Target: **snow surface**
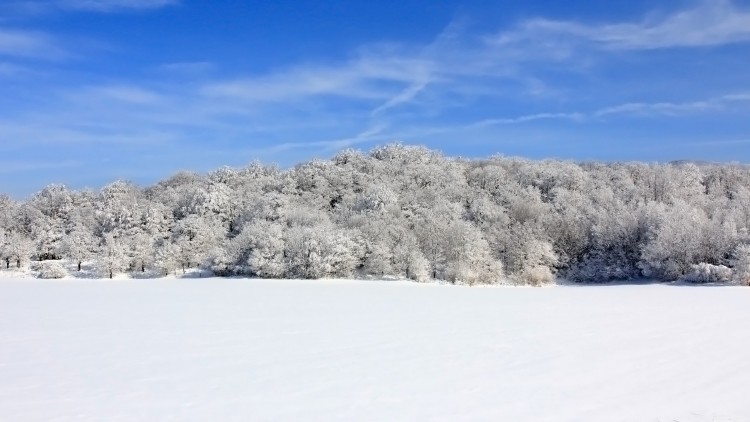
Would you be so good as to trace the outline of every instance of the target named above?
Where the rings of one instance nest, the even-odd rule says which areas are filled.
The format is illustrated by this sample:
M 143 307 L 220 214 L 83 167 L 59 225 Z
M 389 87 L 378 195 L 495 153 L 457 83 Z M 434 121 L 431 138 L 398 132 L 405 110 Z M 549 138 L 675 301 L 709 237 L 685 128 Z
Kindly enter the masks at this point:
M 738 287 L 679 287 L 659 285 L 531 288 L 475 288 L 387 281 L 285 281 L 201 279 L 192 280 L 64 281 L 0 280 L 0 420 L 9 421 L 298 421 L 725 421 L 750 421 L 750 289 Z

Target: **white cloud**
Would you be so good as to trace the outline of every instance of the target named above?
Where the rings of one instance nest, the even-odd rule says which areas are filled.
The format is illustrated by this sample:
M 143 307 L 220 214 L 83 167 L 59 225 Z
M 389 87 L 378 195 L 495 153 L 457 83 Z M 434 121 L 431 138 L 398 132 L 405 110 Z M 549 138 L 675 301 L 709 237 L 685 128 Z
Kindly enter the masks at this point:
M 649 117 L 657 115 L 662 116 L 675 116 L 715 109 L 714 110 L 721 108 L 721 102 L 714 99 L 710 100 L 680 103 L 666 102 L 646 103 L 642 102 L 632 103 L 627 103 L 601 109 L 592 114 L 598 117 L 610 115 L 636 115 Z
M 541 120 L 582 120 L 586 118 L 586 114 L 577 112 L 565 113 L 556 113 L 544 112 L 542 113 L 538 113 L 507 118 L 502 118 L 488 119 L 477 122 L 470 125 L 467 127 L 475 128 L 498 125 L 507 125 L 523 123 Z
M 569 21 L 559 21 L 544 19 L 533 19 L 523 22 L 514 30 L 500 34 L 494 41 L 498 45 L 532 44 L 552 50 L 557 47 L 563 51 L 571 47 L 570 42 L 581 41 L 591 42 L 597 47 L 609 50 L 643 50 L 682 47 L 703 47 L 750 41 L 750 11 L 734 6 L 729 0 L 706 0 L 694 8 L 680 11 L 666 16 L 660 19 L 649 19 L 633 23 L 591 24 Z
M 605 50 L 675 45 L 670 30 L 696 13 L 696 9 L 636 24 L 586 25 L 580 23 L 531 20 L 489 42 L 462 32 L 460 27 L 452 25 L 427 45 L 396 43 L 363 46 L 347 59 L 335 61 L 293 65 L 267 73 L 220 78 L 214 62 L 174 62 L 150 68 L 151 81 L 123 80 L 100 86 L 69 86 L 61 96 L 58 91 L 51 93 L 45 110 L 32 107 L 16 120 L 0 126 L 0 145 L 4 139 L 47 139 L 61 142 L 116 143 L 178 142 L 201 138 L 228 145 L 238 141 L 254 147 L 277 143 L 268 153 L 303 149 L 331 150 L 367 142 L 388 141 L 402 137 L 427 139 L 431 135 L 492 127 L 497 132 L 528 128 L 498 127 L 545 121 L 593 122 L 627 117 L 682 116 L 736 109 L 740 110 L 750 94 L 741 92 L 709 98 L 710 86 L 695 92 L 696 96 L 706 95 L 706 100 L 681 102 L 665 96 L 665 101 L 651 102 L 649 96 L 625 103 L 623 98 L 633 99 L 617 85 L 609 85 L 611 92 L 581 92 L 582 101 L 558 93 L 572 91 L 577 88 L 566 84 L 568 78 L 543 77 L 548 68 L 525 62 L 528 56 L 541 57 L 551 52 L 559 59 L 570 59 L 581 45 L 596 45 Z M 483 120 L 472 124 L 474 106 L 508 110 L 517 104 L 530 114 Z M 109 1 L 107 8 L 142 8 L 175 3 L 166 1 L 146 2 Z M 39 53 L 55 45 L 41 34 L 29 41 Z M 713 17 L 714 27 L 732 27 L 721 20 L 744 19 L 745 12 L 739 11 L 739 17 Z M 742 39 L 743 29 L 734 28 L 731 36 L 714 37 L 715 42 Z M 89 1 L 78 0 L 75 7 L 105 11 Z M 581 104 L 615 104 L 600 108 L 579 108 Z M 728 3 L 720 3 L 715 9 L 738 11 Z M 17 38 L 14 50 L 25 50 Z M 333 140 L 301 142 L 315 137 Z M 190 76 L 191 84 L 174 75 Z M 553 93 L 557 102 L 547 102 Z M 0 31 L 0 53 L 3 45 Z
M 319 65 L 301 66 L 267 75 L 208 84 L 203 89 L 203 93 L 209 96 L 225 97 L 249 101 L 293 101 L 318 96 L 328 96 L 357 99 L 385 99 L 399 91 L 399 87 L 412 82 L 415 73 L 426 65 L 425 61 L 398 57 L 362 57 L 336 65 L 323 66 Z
M 27 72 L 27 69 L 21 66 L 14 64 L 10 63 L 0 62 L 0 77 L 6 77 L 13 76 Z
M 159 103 L 162 99 L 162 96 L 154 92 L 140 87 L 123 85 L 113 85 L 111 86 L 107 86 L 97 87 L 90 90 L 91 94 L 101 97 L 106 100 L 113 100 L 126 103 L 138 104 L 142 105 Z
M 178 4 L 180 0 L 60 0 L 56 2 L 57 6 L 63 9 L 89 11 L 108 12 L 131 9 L 154 9 L 172 5 Z
M 642 102 L 628 103 L 600 109 L 591 114 L 593 117 L 601 117 L 611 115 L 633 115 L 649 117 L 658 116 L 679 116 L 704 112 L 725 110 L 734 104 L 744 102 L 750 102 L 750 94 L 744 92 L 740 92 L 713 97 L 705 100 L 685 102 L 660 102 L 648 103 Z
M 363 131 L 351 137 L 339 139 L 318 141 L 302 142 L 284 142 L 265 148 L 253 150 L 256 153 L 278 153 L 305 148 L 317 150 L 321 152 L 333 152 L 352 147 L 356 145 L 376 140 L 383 139 L 382 133 L 385 128 L 384 126 L 374 126 Z
M 750 93 L 740 92 L 710 98 L 705 100 L 684 102 L 639 102 L 627 103 L 604 107 L 590 112 L 546 112 L 510 117 L 487 119 L 470 124 L 466 128 L 477 128 L 490 126 L 519 124 L 541 120 L 566 120 L 580 122 L 597 118 L 604 118 L 612 116 L 653 117 L 677 117 L 701 113 L 722 111 L 742 102 L 750 102 Z
M 28 31 L 0 28 L 0 55 L 14 56 L 18 57 L 56 59 L 68 55 L 63 49 L 57 46 L 50 36 L 41 32 Z
M 9 0 L 0 5 L 0 11 L 4 12 L 9 15 L 32 16 L 61 11 L 82 11 L 108 13 L 121 11 L 134 10 L 142 10 L 155 9 L 167 6 L 179 4 L 181 0 Z
M 20 162 L 16 160 L 10 161 L 0 161 L 0 174 L 28 173 L 43 170 L 67 168 L 78 167 L 83 166 L 81 162 L 73 160 L 55 161 L 39 162 L 41 161 L 25 162 Z
M 188 62 L 182 62 L 166 63 L 159 65 L 156 69 L 157 71 L 166 73 L 177 74 L 188 76 L 199 76 L 207 74 L 218 67 L 215 63 L 208 61 L 192 61 Z

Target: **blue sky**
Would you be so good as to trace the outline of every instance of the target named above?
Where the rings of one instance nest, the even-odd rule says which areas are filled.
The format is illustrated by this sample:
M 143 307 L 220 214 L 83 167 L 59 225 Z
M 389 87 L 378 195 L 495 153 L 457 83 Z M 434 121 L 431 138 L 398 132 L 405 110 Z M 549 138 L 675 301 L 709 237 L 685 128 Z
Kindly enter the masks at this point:
M 183 169 L 205 172 L 224 165 L 242 166 L 256 159 L 285 166 L 315 157 L 327 158 L 346 147 L 362 149 L 394 141 L 427 145 L 451 155 L 482 156 L 498 153 L 536 158 L 667 161 L 681 159 L 750 162 L 750 1 L 727 0 L 655 1 L 626 0 L 563 2 L 549 0 L 509 1 L 437 1 L 421 0 L 346 1 L 50 0 L 3 0 L 0 4 L 0 190 L 22 199 L 50 183 L 96 188 L 121 177 L 145 185 Z

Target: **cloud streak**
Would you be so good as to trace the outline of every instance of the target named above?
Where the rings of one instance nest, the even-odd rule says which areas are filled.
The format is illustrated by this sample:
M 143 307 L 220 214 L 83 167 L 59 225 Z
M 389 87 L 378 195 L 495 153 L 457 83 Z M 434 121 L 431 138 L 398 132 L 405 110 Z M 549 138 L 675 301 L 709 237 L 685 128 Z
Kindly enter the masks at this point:
M 397 57 L 380 57 L 364 56 L 336 65 L 307 65 L 277 72 L 273 74 L 209 84 L 204 87 L 202 91 L 207 96 L 231 98 L 247 101 L 270 102 L 297 100 L 313 97 L 320 97 L 324 96 L 379 100 L 389 97 L 389 91 L 396 91 L 399 84 L 411 84 L 415 79 L 414 75 L 429 64 L 422 60 Z
M 487 119 L 470 124 L 466 128 L 477 128 L 501 125 L 512 125 L 544 120 L 565 120 L 577 122 L 583 122 L 610 117 L 635 117 L 644 118 L 667 117 L 678 117 L 709 112 L 718 112 L 750 101 L 750 93 L 741 92 L 710 98 L 705 100 L 685 102 L 657 102 L 649 103 L 643 102 L 619 104 L 605 107 L 588 112 L 544 112 L 511 117 Z
M 727 0 L 707 0 L 694 8 L 680 11 L 666 16 L 660 19 L 648 19 L 636 23 L 587 24 L 571 21 L 561 21 L 538 18 L 523 22 L 511 31 L 502 33 L 493 40 L 497 45 L 504 46 L 522 44 L 528 44 L 546 47 L 570 47 L 572 43 L 585 42 L 596 48 L 607 50 L 648 50 L 670 48 L 705 47 L 750 41 L 750 11 L 737 7 Z
M 64 49 L 57 45 L 50 35 L 43 32 L 0 28 L 0 56 L 10 56 L 18 58 L 51 59 L 57 59 L 68 56 Z
M 151 9 L 155 9 L 178 4 L 180 0 L 60 0 L 53 3 L 61 9 L 102 12 L 110 12 L 126 10 Z
M 8 17 L 28 17 L 63 11 L 76 12 L 89 12 L 108 13 L 143 10 L 150 10 L 179 4 L 181 0 L 9 0 L 0 6 L 0 11 L 4 12 Z

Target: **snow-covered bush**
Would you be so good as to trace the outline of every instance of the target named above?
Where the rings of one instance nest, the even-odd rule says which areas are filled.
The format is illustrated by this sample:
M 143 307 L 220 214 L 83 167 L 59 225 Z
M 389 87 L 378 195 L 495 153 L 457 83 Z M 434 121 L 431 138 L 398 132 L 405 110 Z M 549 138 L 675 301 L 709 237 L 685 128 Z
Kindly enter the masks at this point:
M 59 262 L 51 261 L 44 261 L 39 263 L 37 267 L 37 278 L 44 279 L 60 279 L 65 277 L 68 275 L 66 271 L 63 267 Z
M 243 230 L 243 234 L 251 237 L 252 241 L 250 251 L 246 261 L 252 275 L 268 278 L 278 278 L 283 276 L 286 269 L 283 261 L 284 245 L 283 230 L 280 225 L 265 222 L 251 224 Z
M 415 251 L 409 255 L 406 271 L 406 276 L 410 279 L 419 282 L 424 282 L 429 280 L 429 263 L 419 251 Z
M 322 225 L 313 227 L 298 226 L 288 229 L 285 235 L 284 255 L 288 273 L 293 277 L 305 278 L 350 277 L 355 269 L 359 264 L 364 253 L 362 248 L 350 233 Z
M 519 281 L 525 284 L 533 286 L 539 286 L 552 283 L 555 279 L 555 276 L 549 267 L 542 265 L 524 269 L 518 276 Z
M 724 283 L 729 282 L 732 278 L 732 270 L 726 266 L 720 265 L 716 265 L 705 263 L 696 264 L 691 266 L 692 271 L 684 276 L 682 279 L 689 282 L 696 283 Z

